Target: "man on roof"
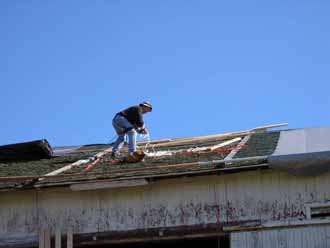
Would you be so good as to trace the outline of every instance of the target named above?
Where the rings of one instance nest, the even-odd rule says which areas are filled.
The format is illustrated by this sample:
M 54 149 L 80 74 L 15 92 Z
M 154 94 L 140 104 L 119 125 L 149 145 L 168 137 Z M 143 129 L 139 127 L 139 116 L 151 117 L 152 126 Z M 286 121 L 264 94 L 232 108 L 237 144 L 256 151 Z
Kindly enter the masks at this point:
M 112 124 L 115 130 L 118 135 L 118 137 L 113 146 L 112 151 L 112 156 L 116 156 L 118 151 L 123 146 L 124 142 L 125 135 L 127 134 L 128 138 L 129 154 L 133 154 L 136 150 L 136 133 L 145 134 L 149 133 L 144 124 L 143 118 L 143 114 L 145 114 L 152 111 L 152 105 L 149 101 L 144 101 L 138 105 L 130 107 L 122 111 L 117 113 L 112 120 Z

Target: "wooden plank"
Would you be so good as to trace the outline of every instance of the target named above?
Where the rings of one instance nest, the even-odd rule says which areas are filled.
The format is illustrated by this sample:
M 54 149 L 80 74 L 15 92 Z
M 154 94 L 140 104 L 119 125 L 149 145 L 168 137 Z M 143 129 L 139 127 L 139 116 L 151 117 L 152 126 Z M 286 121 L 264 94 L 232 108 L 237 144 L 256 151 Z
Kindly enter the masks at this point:
M 295 231 L 293 230 L 292 230 L 288 232 L 287 239 L 288 247 L 290 248 L 294 247 L 294 243 L 296 239 Z
M 245 131 L 234 133 L 219 134 L 219 135 L 206 136 L 196 137 L 188 139 L 178 140 L 166 143 L 157 144 L 153 145 L 154 148 L 167 146 L 171 146 L 182 145 L 194 142 L 202 142 L 220 139 L 231 138 L 238 137 L 244 135 L 252 134 L 255 132 L 253 131 L 248 130 L 246 131 Z
M 209 148 L 211 152 L 212 151 L 213 151 L 220 148 L 231 144 L 237 142 L 241 140 L 241 138 L 239 137 L 232 139 L 221 143 L 213 146 Z
M 144 179 L 137 179 L 133 180 L 129 180 L 115 181 L 110 181 L 96 182 L 88 183 L 74 184 L 69 187 L 73 191 L 78 191 L 93 190 L 102 189 L 119 188 L 134 187 L 147 185 L 148 181 Z
M 278 123 L 280 124 L 275 124 L 263 126 L 257 127 L 252 130 L 254 131 L 258 131 L 256 132 L 265 131 L 268 129 L 280 127 L 286 126 L 289 124 L 287 123 Z
M 195 141 L 204 141 L 223 138 L 236 137 L 236 136 L 252 134 L 257 131 L 264 131 L 268 128 L 279 127 L 279 126 L 288 125 L 287 123 L 280 123 L 282 124 L 277 124 L 259 127 L 250 130 L 238 132 L 221 134 L 216 135 L 204 136 L 190 138 L 167 142 L 153 145 L 153 147 L 158 147 L 175 145 L 184 144 Z M 52 176 L 57 175 L 71 169 L 84 163 L 86 161 L 84 160 L 80 160 L 73 163 L 71 164 L 46 174 L 44 175 L 47 176 Z M 95 157 L 100 158 L 102 157 L 106 154 L 111 152 L 113 147 L 109 147 L 111 148 L 108 148 L 102 152 L 96 154 Z M 39 178 L 39 180 L 43 180 L 45 178 Z
M 276 245 L 280 248 L 291 248 L 288 245 L 288 238 L 287 234 L 290 233 L 286 230 L 279 230 L 281 229 L 277 230 L 277 238 L 278 244 Z
M 292 230 L 296 230 L 307 227 L 311 227 L 320 226 L 324 227 L 325 226 L 330 228 L 330 220 L 324 220 L 326 219 L 322 220 L 309 221 L 299 220 L 295 220 L 289 221 L 285 220 L 277 221 L 272 221 L 264 222 L 261 224 L 256 225 L 255 221 L 251 221 L 251 224 L 247 223 L 240 225 L 226 226 L 222 228 L 226 232 L 240 231 L 261 230 L 266 230 L 276 228 L 281 228 L 286 229 L 291 228 Z
M 301 233 L 302 246 L 300 247 L 305 248 L 312 248 L 309 245 L 309 233 L 311 232 L 306 232 L 306 229 L 305 228 L 301 228 L 301 230 L 300 235 Z
M 71 164 L 65 166 L 61 168 L 46 174 L 44 175 L 47 176 L 54 176 L 71 169 L 77 166 L 79 166 L 86 163 L 84 159 L 84 161 L 83 163 L 80 159 L 79 161 L 77 161 Z M 43 180 L 44 178 L 42 177 L 38 179 L 40 180 L 39 181 Z
M 270 235 L 270 245 L 267 247 L 274 248 L 279 248 L 278 243 L 278 230 L 271 230 L 269 231 Z
M 37 247 L 41 248 L 45 248 L 45 233 L 43 229 L 39 230 L 39 246 Z
M 73 248 L 73 232 L 72 228 L 69 228 L 67 231 L 67 248 Z
M 258 247 L 263 248 L 265 247 L 270 248 L 277 248 L 277 244 L 277 242 L 272 242 L 272 239 L 274 235 L 274 232 L 276 232 L 276 230 L 264 230 L 260 231 L 257 231 L 258 235 L 256 238 L 259 241 L 254 241 L 258 243 Z M 254 248 L 254 246 L 253 246 L 250 248 Z
M 51 237 L 50 230 L 48 229 L 45 230 L 44 239 L 45 240 L 44 243 L 45 241 L 44 245 L 45 243 L 44 247 L 47 248 L 51 248 Z
M 315 237 L 315 230 L 319 229 L 319 227 L 314 227 L 316 228 L 306 228 L 305 231 L 305 238 L 309 240 L 306 240 L 305 243 L 306 243 L 308 247 L 312 247 L 316 244 L 314 239 L 318 237 Z
M 275 229 L 255 231 L 236 233 L 231 233 L 231 247 L 235 248 L 239 247 L 252 248 L 259 248 L 263 247 L 272 248 L 300 248 L 323 247 L 329 247 L 327 241 L 327 235 L 326 235 L 330 228 L 329 226 L 316 226 L 312 227 L 308 226 L 306 227 L 295 228 Z
M 198 152 L 202 152 L 213 151 L 220 148 L 231 144 L 237 142 L 241 140 L 241 138 L 237 137 L 239 138 L 236 138 L 222 142 L 216 145 L 200 147 L 196 148 L 182 149 L 173 150 L 169 151 L 162 151 L 146 153 L 147 156 L 150 157 L 158 157 L 173 156 L 173 154 L 188 152 L 196 153 Z
M 246 233 L 242 232 L 238 233 L 231 233 L 230 243 L 230 247 L 233 248 L 239 248 L 243 247 L 247 248 Z
M 223 160 L 228 160 L 233 158 L 237 153 L 240 150 L 234 149 L 225 157 L 226 158 Z M 251 135 L 247 135 L 247 137 L 246 135 L 242 141 L 241 139 L 241 141 L 238 145 L 238 147 L 241 147 L 245 145 L 249 139 L 250 139 Z
M 330 247 L 330 227 L 327 227 L 326 230 L 325 241 L 326 239 L 325 243 L 326 241 L 326 246 L 324 247 Z
M 251 231 L 253 232 L 247 233 L 247 239 L 249 242 L 249 246 L 247 247 L 252 248 L 263 248 L 262 242 L 261 233 L 256 231 Z
M 56 230 L 55 239 L 55 248 L 61 248 L 61 230 L 59 229 Z
M 153 147 L 159 147 L 176 145 L 180 145 L 196 141 L 204 141 L 227 138 L 234 137 L 251 134 L 258 132 L 266 131 L 267 129 L 280 127 L 289 125 L 287 124 L 289 123 L 282 123 L 278 124 L 275 124 L 264 126 L 254 128 L 254 129 L 228 133 L 220 134 L 205 136 L 200 136 L 189 138 L 183 138 L 163 143 L 158 144 L 154 144 Z
M 61 168 L 46 174 L 44 175 L 47 176 L 52 176 L 57 175 L 68 170 L 72 169 L 72 168 L 86 163 L 86 160 L 79 160 L 69 165 L 67 165 Z M 112 151 L 112 147 L 110 148 L 108 148 L 105 150 L 96 154 L 94 157 L 99 158 L 100 158 L 109 153 Z M 38 179 L 41 180 L 43 180 L 43 178 Z
M 315 247 L 321 247 L 320 245 L 322 242 L 322 237 L 320 235 L 323 231 L 323 229 L 319 227 L 317 229 L 313 229 L 312 232 L 312 243 L 313 243 Z
M 140 145 L 145 145 L 149 143 L 151 145 L 161 143 L 170 142 L 174 140 L 172 139 L 162 139 L 160 140 L 155 140 L 147 141 L 143 141 L 137 142 L 138 147 Z

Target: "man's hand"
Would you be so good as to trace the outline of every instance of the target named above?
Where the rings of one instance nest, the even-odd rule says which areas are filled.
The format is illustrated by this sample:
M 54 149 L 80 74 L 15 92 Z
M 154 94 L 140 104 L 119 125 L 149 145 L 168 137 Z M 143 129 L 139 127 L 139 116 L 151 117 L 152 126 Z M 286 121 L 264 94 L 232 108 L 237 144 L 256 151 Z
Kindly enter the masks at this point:
M 148 132 L 147 128 L 142 128 L 139 133 L 142 134 L 148 134 Z

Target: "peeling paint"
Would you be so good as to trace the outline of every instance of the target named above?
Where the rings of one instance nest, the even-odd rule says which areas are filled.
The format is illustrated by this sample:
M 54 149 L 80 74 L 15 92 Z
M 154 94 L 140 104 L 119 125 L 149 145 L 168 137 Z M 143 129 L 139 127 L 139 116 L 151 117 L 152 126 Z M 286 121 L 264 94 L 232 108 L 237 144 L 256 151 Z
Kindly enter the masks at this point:
M 306 219 L 306 203 L 323 202 L 329 200 L 330 175 L 323 175 L 314 180 L 294 177 L 285 174 L 273 173 L 250 172 L 239 175 L 208 176 L 191 179 L 178 179 L 159 182 L 145 188 L 134 189 L 89 191 L 83 192 L 73 192 L 63 189 L 45 189 L 37 192 L 39 197 L 35 197 L 36 191 L 15 192 L 2 194 L 0 206 L 0 241 L 10 237 L 31 237 L 38 234 L 39 228 L 47 228 L 51 230 L 59 228 L 64 232 L 70 227 L 77 234 L 104 232 L 124 232 L 141 229 L 159 228 L 186 227 L 198 225 L 202 226 L 216 223 L 220 226 L 237 222 L 242 222 L 252 220 L 262 220 L 273 221 Z M 24 200 L 24 205 L 20 203 Z

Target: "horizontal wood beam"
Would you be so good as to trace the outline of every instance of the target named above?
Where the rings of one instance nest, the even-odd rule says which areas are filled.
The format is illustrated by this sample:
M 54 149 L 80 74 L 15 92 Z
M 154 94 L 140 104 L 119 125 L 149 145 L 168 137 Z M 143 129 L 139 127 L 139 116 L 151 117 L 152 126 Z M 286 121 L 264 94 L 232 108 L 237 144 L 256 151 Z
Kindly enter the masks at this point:
M 210 223 L 212 224 L 194 225 L 190 225 L 174 227 L 154 228 L 143 229 L 139 229 L 127 231 L 112 231 L 95 233 L 85 234 L 79 234 L 75 235 L 75 241 L 79 247 L 90 247 L 90 245 L 115 244 L 133 243 L 144 242 L 156 241 L 175 240 L 179 240 L 193 238 L 212 237 L 219 236 L 223 236 L 227 235 L 222 231 L 222 225 L 219 223 Z
M 69 187 L 73 191 L 78 191 L 95 190 L 104 189 L 121 188 L 132 187 L 143 186 L 148 184 L 148 181 L 144 179 L 137 179 L 133 180 L 129 180 L 113 181 L 106 181 L 96 182 L 86 183 L 74 184 Z

